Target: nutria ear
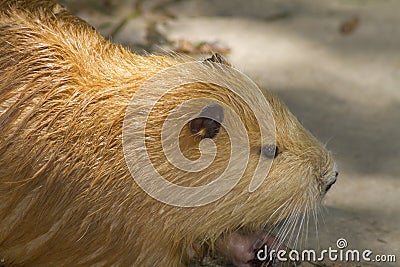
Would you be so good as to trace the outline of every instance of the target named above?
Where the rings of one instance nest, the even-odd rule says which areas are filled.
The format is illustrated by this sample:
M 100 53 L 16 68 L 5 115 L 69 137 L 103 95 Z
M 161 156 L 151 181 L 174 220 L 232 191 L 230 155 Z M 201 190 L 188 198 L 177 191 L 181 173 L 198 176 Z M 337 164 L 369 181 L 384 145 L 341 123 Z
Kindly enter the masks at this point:
M 211 104 L 204 107 L 201 111 L 189 124 L 190 129 L 192 134 L 197 135 L 202 137 L 200 138 L 211 138 L 215 137 L 218 133 L 222 123 L 224 116 L 224 111 L 221 105 L 215 104 Z
M 203 62 L 212 62 L 222 64 L 229 66 L 231 66 L 231 64 L 221 55 L 217 53 L 214 53 L 211 57 L 204 60 Z

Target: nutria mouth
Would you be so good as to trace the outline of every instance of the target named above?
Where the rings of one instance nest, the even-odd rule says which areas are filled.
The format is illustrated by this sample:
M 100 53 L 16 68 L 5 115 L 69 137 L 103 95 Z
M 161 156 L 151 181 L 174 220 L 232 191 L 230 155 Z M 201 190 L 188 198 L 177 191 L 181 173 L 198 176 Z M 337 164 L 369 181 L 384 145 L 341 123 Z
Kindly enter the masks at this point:
M 244 267 L 261 266 L 263 263 L 265 267 L 277 262 L 277 260 L 274 256 L 278 250 L 287 250 L 288 248 L 273 234 L 266 231 L 250 232 L 246 230 L 238 230 L 224 238 L 224 240 L 219 242 L 218 246 L 220 253 L 231 261 L 236 266 Z

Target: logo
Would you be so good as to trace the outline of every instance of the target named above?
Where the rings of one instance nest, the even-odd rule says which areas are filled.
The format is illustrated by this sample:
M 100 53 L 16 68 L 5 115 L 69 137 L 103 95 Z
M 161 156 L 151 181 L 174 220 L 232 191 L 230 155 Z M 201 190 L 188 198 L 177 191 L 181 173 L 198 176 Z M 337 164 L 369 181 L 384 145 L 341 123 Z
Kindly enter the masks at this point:
M 192 207 L 205 205 L 219 199 L 228 193 L 241 180 L 249 162 L 250 148 L 249 134 L 246 129 L 244 114 L 237 114 L 229 100 L 220 101 L 210 95 L 210 98 L 191 98 L 180 103 L 169 112 L 167 118 L 158 126 L 161 130 L 161 142 L 164 154 L 169 163 L 181 171 L 195 173 L 207 169 L 216 158 L 216 145 L 212 137 L 201 140 L 199 147 L 202 156 L 196 160 L 191 160 L 185 157 L 180 149 L 179 142 L 179 135 L 182 129 L 199 114 L 203 113 L 203 117 L 214 119 L 211 115 L 204 111 L 206 107 L 220 106 L 223 110 L 223 120 L 219 122 L 228 135 L 230 143 L 230 158 L 226 168 L 221 175 L 208 184 L 196 187 L 185 187 L 170 182 L 158 172 L 151 159 L 146 145 L 154 140 L 146 140 L 146 131 L 148 131 L 150 114 L 155 106 L 163 101 L 162 97 L 166 94 L 183 86 L 191 85 L 195 88 L 196 84 L 212 84 L 227 89 L 232 96 L 239 97 L 250 109 L 257 122 L 261 135 L 261 140 L 269 145 L 275 145 L 275 125 L 270 107 L 262 92 L 250 78 L 233 68 L 218 63 L 190 62 L 172 66 L 155 74 L 138 89 L 126 111 L 123 127 L 123 146 L 126 164 L 134 180 L 148 195 L 164 203 L 181 207 Z M 273 160 L 260 156 L 257 167 L 249 180 L 248 192 L 256 191 L 266 178 Z

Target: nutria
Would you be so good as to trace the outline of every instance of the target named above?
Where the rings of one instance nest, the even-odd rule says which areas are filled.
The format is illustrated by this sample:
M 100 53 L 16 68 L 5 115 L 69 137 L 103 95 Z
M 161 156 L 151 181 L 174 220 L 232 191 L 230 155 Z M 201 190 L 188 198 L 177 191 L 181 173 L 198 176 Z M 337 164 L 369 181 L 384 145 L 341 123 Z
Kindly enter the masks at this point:
M 218 250 L 237 266 L 250 266 L 254 259 L 254 249 L 277 241 L 265 230 L 287 218 L 292 222 L 315 209 L 337 176 L 332 155 L 304 128 L 279 99 L 268 91 L 262 91 L 261 98 L 253 98 L 254 102 L 244 102 L 243 98 L 230 90 L 229 86 L 248 89 L 251 96 L 254 84 L 236 71 L 217 55 L 203 61 L 172 55 L 157 55 L 139 56 L 102 38 L 91 26 L 69 13 L 60 5 L 47 0 L 2 1 L 0 7 L 0 255 L 8 266 L 187 266 L 189 261 L 202 256 L 205 252 Z M 235 168 L 242 168 L 241 179 L 231 185 L 226 192 L 202 191 L 188 202 L 186 196 L 169 191 L 161 197 L 157 194 L 166 191 L 150 182 L 150 192 L 141 183 L 154 179 L 141 159 L 143 150 L 149 155 L 149 164 L 168 182 L 184 187 L 200 188 L 213 183 L 231 162 Z M 207 154 L 209 142 L 215 155 L 212 162 L 198 171 L 179 169 L 171 165 L 167 152 L 178 147 L 184 157 L 193 162 Z M 213 99 L 210 103 L 199 103 L 181 126 L 164 123 L 176 106 L 192 99 Z M 157 99 L 157 104 L 148 103 L 158 89 L 150 85 L 175 83 L 192 76 L 190 82 L 183 82 Z M 259 114 L 253 113 L 252 104 L 268 103 L 264 126 L 259 125 Z M 137 123 L 143 123 L 143 146 L 134 147 L 138 132 Z M 260 165 L 265 166 L 264 178 L 253 183 L 254 174 Z M 228 127 L 234 112 L 241 119 L 234 129 Z M 178 143 L 163 146 L 163 137 L 169 142 L 171 136 L 178 136 Z M 243 147 L 238 150 L 230 134 L 236 134 Z M 247 165 L 240 166 L 240 158 L 246 158 Z M 171 133 L 165 137 L 162 132 L 165 127 Z M 286 234 L 294 227 L 287 225 Z M 209 74 L 211 82 L 203 80 Z

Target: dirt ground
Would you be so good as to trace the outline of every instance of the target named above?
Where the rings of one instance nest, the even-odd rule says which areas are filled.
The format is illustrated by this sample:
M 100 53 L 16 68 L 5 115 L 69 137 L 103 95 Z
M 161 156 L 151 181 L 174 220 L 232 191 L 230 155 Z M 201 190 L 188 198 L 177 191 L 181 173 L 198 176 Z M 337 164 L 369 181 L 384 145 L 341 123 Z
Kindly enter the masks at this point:
M 340 238 L 346 238 L 349 248 L 362 250 L 369 249 L 375 254 L 397 255 L 397 263 L 374 263 L 378 266 L 400 266 L 400 61 L 400 0 L 335 0 L 327 1 L 297 0 L 249 0 L 213 1 L 209 0 L 107 1 L 64 0 L 68 8 L 97 28 L 103 35 L 140 52 L 167 50 L 178 48 L 192 50 L 191 52 L 207 51 L 204 42 L 212 49 L 222 51 L 235 67 L 248 75 L 262 87 L 268 88 L 280 96 L 302 123 L 333 151 L 340 169 L 339 179 L 325 200 L 326 210 L 320 218 L 318 233 L 309 233 L 309 247 L 318 248 L 336 247 L 336 241 Z M 368 266 L 364 264 L 327 263 L 327 265 L 308 265 L 313 266 Z M 185 42 L 177 44 L 180 39 Z

